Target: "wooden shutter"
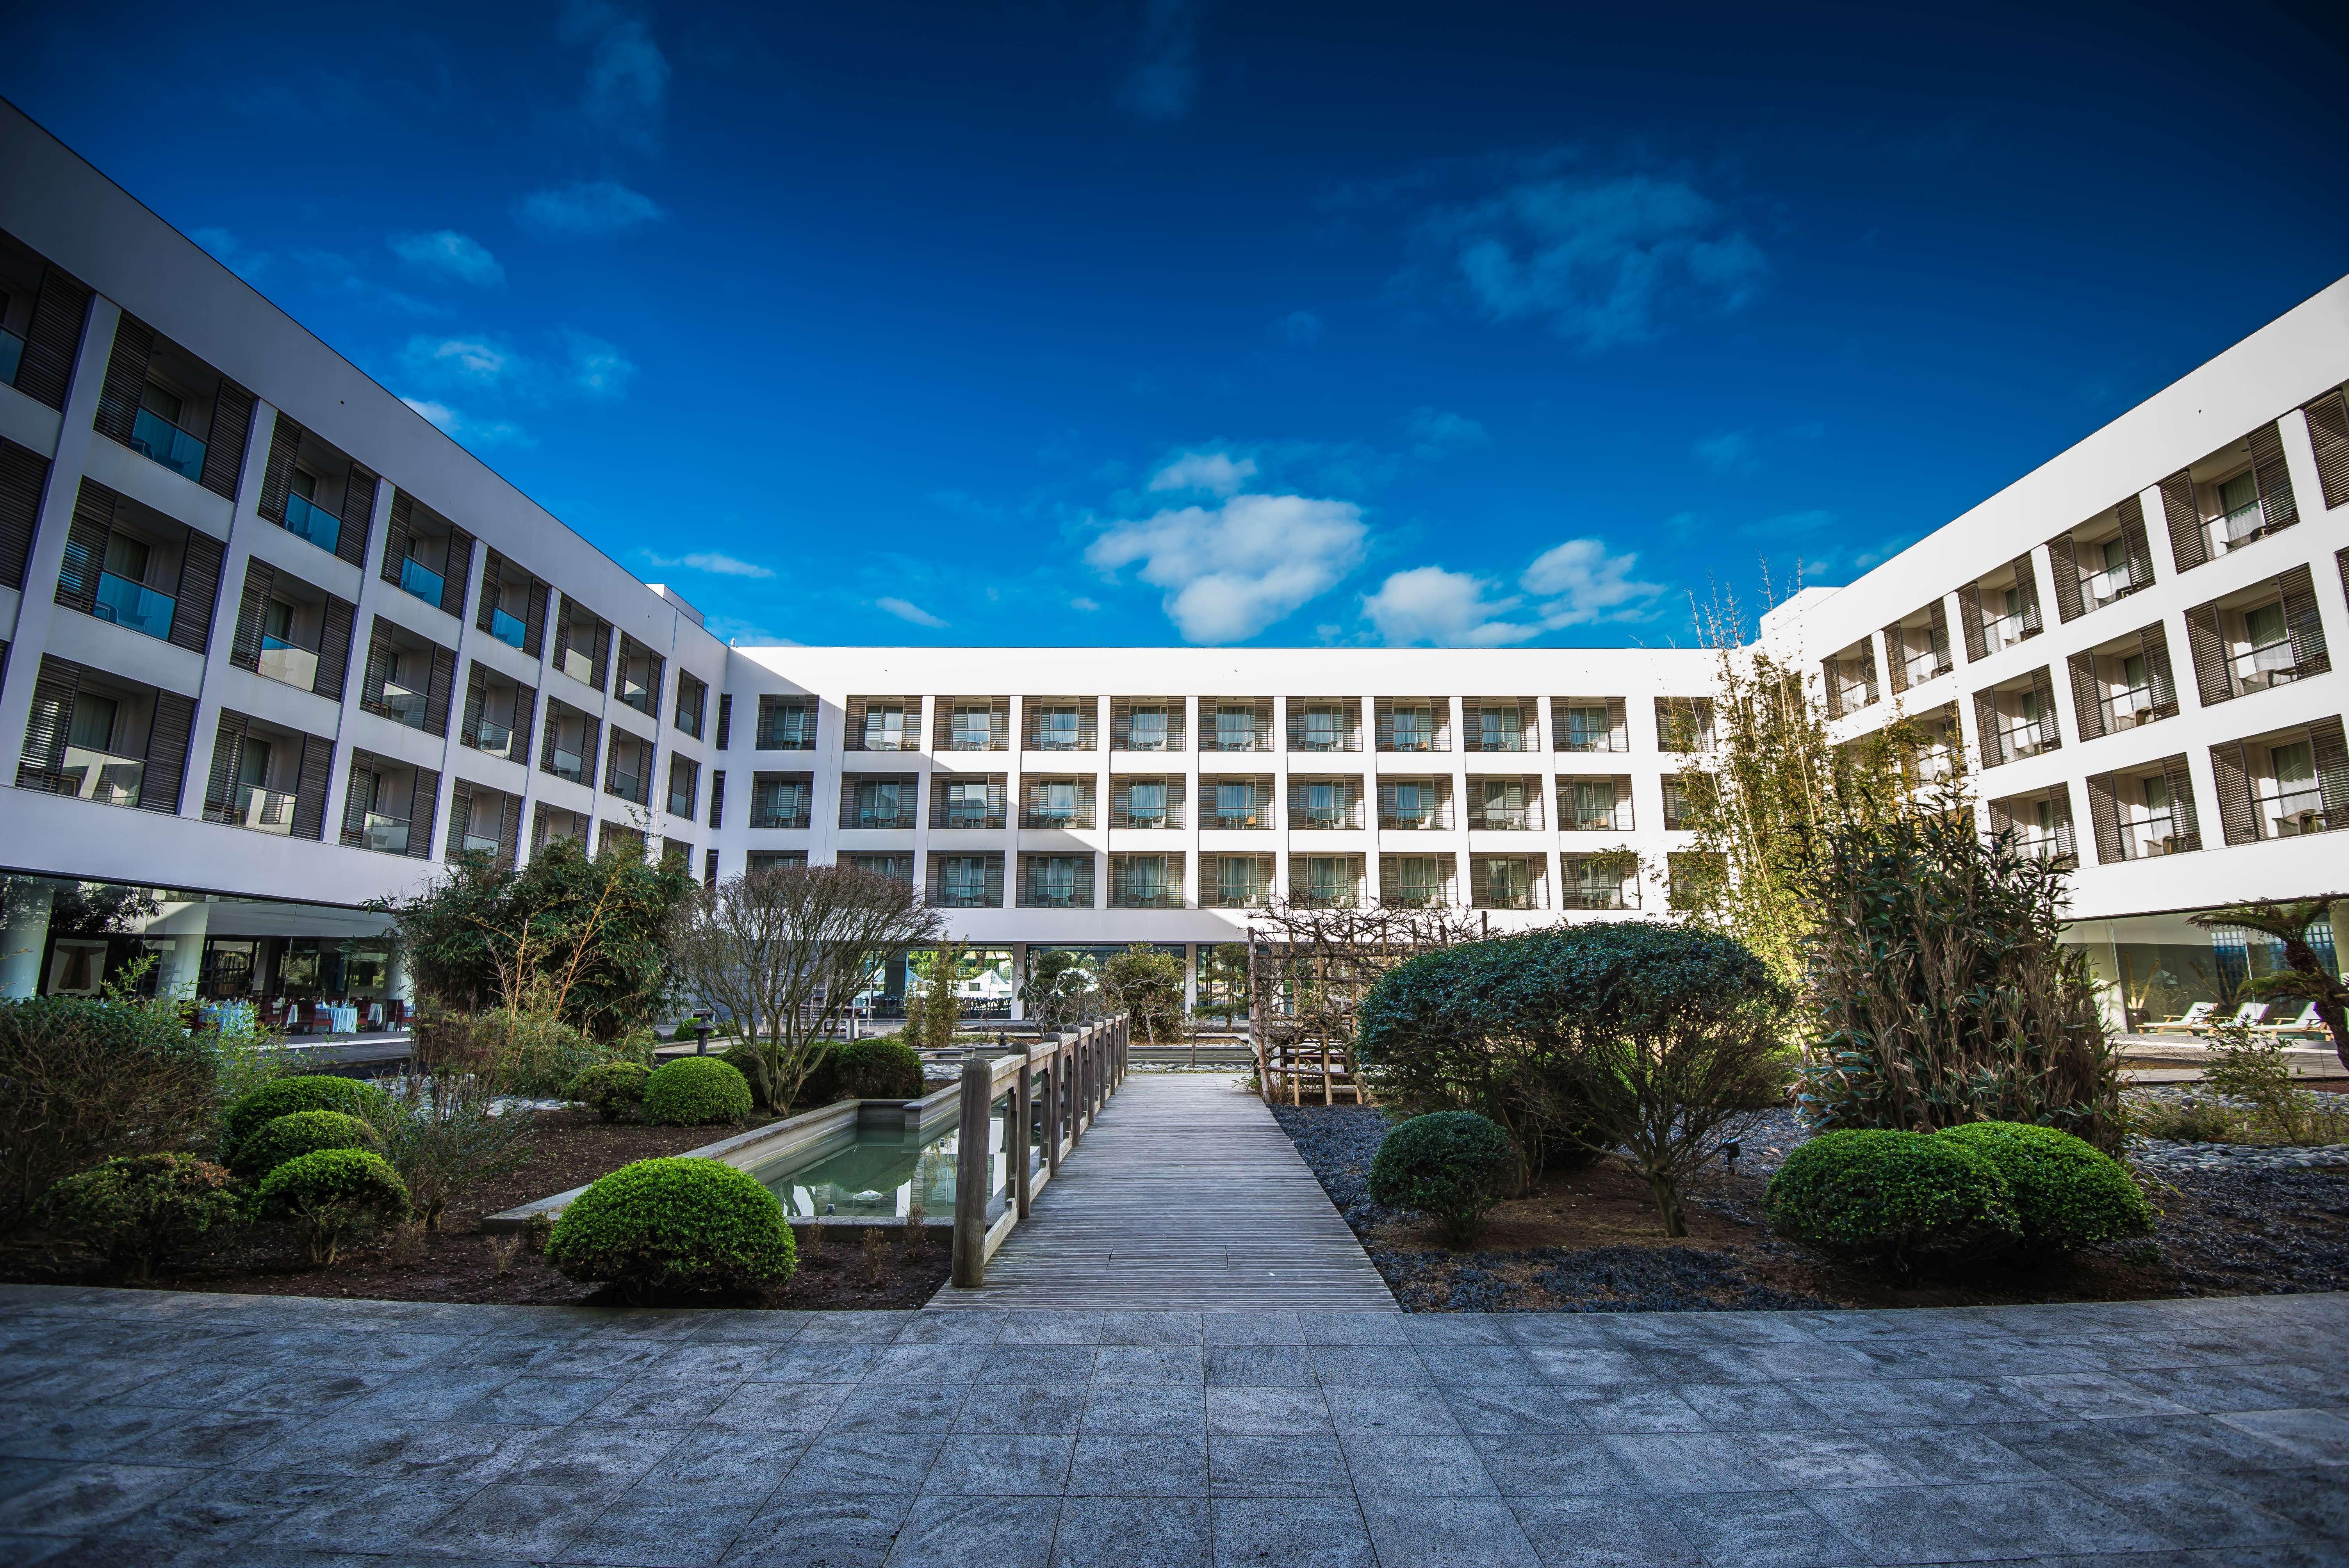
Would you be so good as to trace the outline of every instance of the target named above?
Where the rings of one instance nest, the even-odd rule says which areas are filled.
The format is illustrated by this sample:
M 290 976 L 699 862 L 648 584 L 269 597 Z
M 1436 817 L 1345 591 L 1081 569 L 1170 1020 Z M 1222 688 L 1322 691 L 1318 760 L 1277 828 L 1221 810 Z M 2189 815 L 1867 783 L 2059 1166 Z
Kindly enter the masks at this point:
M 63 410 L 91 297 L 91 290 L 53 266 L 45 268 L 14 386 L 19 390 L 55 409 Z
M 722 769 L 713 769 L 708 823 L 715 830 L 721 827 L 724 804 L 726 772 Z
M 196 707 L 195 699 L 177 693 L 158 690 L 155 695 L 139 808 L 170 816 L 178 813 Z
M 68 531 L 67 542 L 54 597 L 57 604 L 87 614 L 95 614 L 95 597 L 107 552 L 117 496 L 108 488 L 86 478 L 81 481 Z
M 1983 630 L 1981 597 L 1978 584 L 1969 583 L 1958 591 L 1962 628 L 1969 662 L 1978 662 L 1986 656 L 1986 642 Z
M 50 464 L 37 452 L 0 438 L 0 587 L 22 590 Z
M 583 731 L 581 751 L 583 771 L 582 783 L 591 791 L 596 788 L 598 764 L 601 754 L 599 748 L 602 727 L 600 719 L 592 716 L 583 716 Z
M 2179 852 L 2197 852 L 2202 848 L 2193 782 L 2186 756 L 2182 753 L 2164 759 L 2161 765 L 2170 797 L 2173 818 L 2174 849 Z
M 2060 749 L 2061 742 L 2060 726 L 2054 698 L 2054 692 L 2050 667 L 2043 666 L 2033 673 L 2032 679 L 2038 716 L 2037 725 L 2043 750 Z
M 199 483 L 217 494 L 233 500 L 236 495 L 254 400 L 251 392 L 222 377 L 214 395 L 213 411 Z
M 2190 656 L 2195 668 L 2199 702 L 2206 707 L 2228 701 L 2237 695 L 2229 665 L 2225 643 L 2220 633 L 2216 603 L 2190 607 L 2185 614 Z
M 2086 781 L 2092 826 L 2098 864 L 2118 864 L 2127 858 L 2120 830 L 2115 793 L 2115 776 L 2111 774 L 2091 776 Z
M 270 446 L 258 507 L 263 517 L 284 525 L 288 498 L 293 492 L 291 484 L 303 432 L 300 427 L 280 409 L 274 412 Z
M 333 595 L 326 595 L 316 676 L 313 689 L 316 694 L 339 703 L 344 694 L 356 618 L 356 605 Z
M 347 482 L 336 552 L 339 558 L 363 569 L 378 482 L 375 476 L 354 465 Z
M 2140 630 L 2139 636 L 2140 651 L 2146 659 L 2154 714 L 2159 717 L 2174 717 L 2178 711 L 2178 699 L 2172 669 L 2168 651 L 2165 628 L 2159 622 Z
M 468 592 L 470 588 L 474 542 L 473 536 L 462 529 L 452 526 L 449 535 L 440 608 L 449 614 L 461 618 Z
M 2329 717 L 2313 721 L 2309 727 L 2313 759 L 2328 829 L 2337 826 L 2349 826 L 2349 744 L 2344 744 L 2344 727 L 2340 717 Z
M 2048 546 L 2059 620 L 2067 624 L 2085 613 L 2076 553 L 2072 534 L 2067 531 L 2050 541 Z
M 476 660 L 469 663 L 465 697 L 459 736 L 461 744 L 468 747 L 478 747 L 479 728 L 486 695 L 486 681 L 483 666 Z
M 2212 748 L 2210 754 L 2219 798 L 2224 842 L 2230 846 L 2258 841 L 2259 834 L 2251 796 L 2249 769 L 2242 746 L 2236 742 Z M 2178 798 L 2173 788 L 2173 801 Z
M 2060 783 L 2051 788 L 2048 797 L 2054 808 L 2051 814 L 2057 854 L 2077 860 L 2077 849 L 2068 785 Z
M 274 570 L 256 557 L 250 557 L 231 647 L 231 663 L 248 671 L 255 671 L 266 621 L 266 611 L 274 591 Z
M 2349 504 L 2349 398 L 2337 389 L 2305 405 L 2303 410 L 2314 454 L 2323 500 L 2328 510 Z
M 597 618 L 595 622 L 595 632 L 593 654 L 595 679 L 589 684 L 600 693 L 606 689 L 613 629 L 609 623 Z
M 2182 572 L 2209 562 L 2208 544 L 2189 470 L 2182 469 L 2162 480 L 2159 485 L 2176 570 Z
M 367 654 L 360 696 L 361 707 L 371 712 L 388 717 L 383 700 L 383 693 L 393 665 L 394 647 L 386 632 L 383 618 L 378 615 L 373 619 L 368 650 Z
M 453 861 L 464 851 L 464 841 L 470 830 L 472 785 L 460 777 L 452 779 L 450 790 L 450 801 L 448 833 L 444 841 L 444 858 Z
M 509 870 L 518 864 L 523 801 L 522 797 L 508 792 L 502 799 L 501 818 L 499 863 Z
M 2020 600 L 2020 615 L 2023 624 L 2022 635 L 2026 638 L 2038 634 L 2043 629 L 2043 620 L 2033 559 L 2031 552 L 2026 551 L 2011 563 Z
M 405 491 L 396 489 L 388 515 L 386 544 L 379 566 L 379 575 L 382 580 L 396 586 L 402 582 L 403 563 L 410 554 L 412 500 Z
M 225 550 L 225 545 L 204 531 L 191 529 L 184 543 L 176 596 L 177 602 L 168 641 L 199 654 L 206 653 L 210 628 L 214 614 Z
M 1843 707 L 1840 695 L 1838 661 L 1832 656 L 1822 661 L 1826 708 L 1829 719 L 1837 719 L 1843 717 Z M 1292 800 L 1292 812 L 1297 809 Z
M 125 444 L 132 439 L 134 422 L 141 403 L 153 342 L 153 331 L 126 312 L 120 314 L 104 376 L 94 428 Z
M 248 735 L 249 717 L 233 710 L 222 709 L 219 716 L 208 780 L 204 814 L 207 820 L 224 823 L 233 820 L 236 785 L 243 746 Z
M 2303 563 L 2283 573 L 2276 579 L 2282 603 L 2288 636 L 2293 656 L 2295 679 L 2329 672 L 2329 653 L 2313 590 L 2311 568 Z
M 414 770 L 411 801 L 410 826 L 407 851 L 409 858 L 429 859 L 437 823 L 440 774 L 435 770 L 419 768 Z
M 617 793 L 613 788 L 617 779 L 620 746 L 623 738 L 626 734 L 623 727 L 616 724 L 606 738 L 607 753 L 605 761 L 605 786 L 606 792 Z
M 371 754 L 355 748 L 347 782 L 346 801 L 340 841 L 346 847 L 363 848 L 365 844 L 365 820 L 368 808 L 368 796 L 372 791 L 377 758 Z
M 2123 500 L 2116 509 L 2120 525 L 2119 540 L 2130 568 L 2130 585 L 2122 592 L 2130 593 L 2152 583 L 2154 573 L 2145 527 L 2141 497 L 2133 493 Z
M 666 676 L 666 662 L 663 656 L 647 649 L 647 716 L 657 722 L 660 719 Z M 918 746 L 918 721 L 921 698 L 915 697 L 908 700 L 913 712 L 910 716 L 916 722 L 909 727 L 909 736 Z
M 18 786 L 60 793 L 69 792 L 62 778 L 65 750 L 68 742 L 81 665 L 44 654 L 40 658 L 16 781 Z
M 715 748 L 721 751 L 730 749 L 732 702 L 730 694 L 720 694 L 719 700 Z M 2344 583 L 2349 583 L 2349 552 L 2344 552 Z
M 1951 656 L 1951 646 L 1949 636 L 1945 602 L 1937 597 L 1929 607 L 1930 641 L 1935 658 L 1935 675 L 1946 673 L 1954 667 Z
M 2068 662 L 2071 690 L 2073 695 L 2076 727 L 2083 740 L 2100 738 L 2106 734 L 2102 702 L 2094 669 L 2094 653 L 2083 652 L 2071 655 Z
M 531 583 L 525 618 L 525 651 L 533 660 L 543 657 L 549 590 L 548 585 L 533 578 Z
M 526 759 L 529 755 L 535 719 L 536 689 L 517 682 L 513 708 L 513 717 L 511 728 L 519 740 L 522 758 Z
M 2297 510 L 2278 426 L 2273 422 L 2255 428 L 2249 435 L 2256 487 L 2261 502 L 2263 532 L 2271 533 L 2293 526 L 2298 521 Z
M 455 655 L 452 650 L 436 645 L 432 649 L 425 726 L 429 733 L 445 738 L 447 734 L 454 683 Z
M 1883 633 L 1887 661 L 1886 676 L 1890 693 L 1896 696 L 1905 692 L 1908 686 L 1906 667 L 1908 653 L 1905 633 L 1898 623 L 1884 628 Z M 1661 722 L 1661 699 L 1658 699 L 1660 711 L 1659 733 L 1662 735 L 1670 734 Z
M 1990 830 L 1992 836 L 2012 831 L 2013 826 L 2012 817 L 2002 799 L 1993 799 L 1988 802 L 1988 814 L 1990 820 Z
M 478 603 L 476 623 L 477 629 L 486 633 L 492 630 L 493 614 L 497 605 L 496 586 L 502 578 L 504 558 L 493 548 L 484 547 L 483 591 Z
M 321 841 L 335 742 L 328 738 L 307 735 L 304 737 L 293 826 L 294 836 Z
M 549 707 L 549 721 L 542 740 L 540 767 L 542 770 L 551 773 L 554 771 L 554 753 L 556 748 L 556 738 L 560 726 L 563 705 L 556 701 L 551 701 Z
M 1998 718 L 1993 693 L 1987 691 L 1975 693 L 1973 696 L 1979 748 L 1983 769 L 2001 765 L 2004 760 L 1999 737 Z

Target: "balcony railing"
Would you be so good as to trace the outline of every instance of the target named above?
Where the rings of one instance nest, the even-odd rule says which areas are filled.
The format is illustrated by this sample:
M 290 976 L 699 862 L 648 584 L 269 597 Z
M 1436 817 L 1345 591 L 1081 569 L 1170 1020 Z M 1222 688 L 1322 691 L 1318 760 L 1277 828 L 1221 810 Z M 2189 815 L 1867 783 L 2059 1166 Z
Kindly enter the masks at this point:
M 119 624 L 163 641 L 169 638 L 175 611 L 175 598 L 109 573 L 100 573 L 92 612 L 99 619 Z
M 2253 806 L 2262 837 L 2271 839 L 2298 836 L 2324 831 L 2329 827 L 2320 789 L 2311 784 L 2254 796 Z
M 2239 549 L 2264 536 L 2269 530 L 2262 501 L 2256 500 L 2208 521 L 2205 525 L 2209 554 L 2215 557 L 2233 549 Z
M 1112 811 L 1111 825 L 1112 829 L 1153 830 L 1182 827 L 1182 813 L 1180 806 L 1175 804 L 1141 805 L 1129 805 Z
M 1852 681 L 1839 684 L 1837 693 L 1839 704 L 1847 711 L 1871 706 L 1878 701 L 1878 690 L 1872 683 L 1862 681 Z
M 493 836 L 475 834 L 468 830 L 462 834 L 460 848 L 462 853 L 476 853 L 494 856 L 501 852 L 502 844 L 499 839 Z
M 1405 886 L 1390 891 L 1382 890 L 1379 901 L 1382 906 L 1393 908 L 1424 908 L 1440 906 L 1447 902 L 1442 887 L 1413 887 Z
M 20 368 L 25 342 L 22 336 L 0 330 L 0 383 L 14 385 Z
M 691 792 L 673 789 L 668 797 L 667 809 L 669 814 L 679 817 L 689 818 L 695 814 L 695 801 Z
M 1125 908 L 1182 908 L 1184 900 L 1178 889 L 1160 884 L 1112 890 L 1112 907 Z
M 1528 807 L 1484 806 L 1471 809 L 1468 826 L 1473 830 L 1526 830 L 1538 827 L 1538 812 Z
M 527 639 L 527 625 L 523 620 L 497 608 L 492 609 L 490 632 L 492 635 L 517 650 L 524 650 Z
M 437 607 L 441 604 L 445 585 L 444 575 L 427 567 L 411 556 L 401 561 L 398 585 L 406 592 Z
M 2107 730 L 2118 731 L 2140 727 L 2166 716 L 2157 711 L 2161 705 L 2157 703 L 2153 688 L 2148 685 L 2118 691 L 2106 698 L 2102 704 Z
M 1293 883 L 1291 891 L 1292 902 L 1307 907 L 1333 909 L 1359 907 L 1360 899 L 1358 892 L 1351 886 L 1335 887 L 1315 884 Z
M 585 759 L 582 754 L 576 751 L 565 749 L 558 746 L 550 749 L 553 764 L 552 770 L 555 776 L 575 783 L 584 782 L 585 773 Z
M 2287 639 L 2251 648 L 2230 658 L 2230 668 L 2238 686 L 2246 692 L 2269 688 L 2290 683 L 2299 676 L 2292 643 Z
M 1567 907 L 1585 911 L 1633 909 L 1640 906 L 1637 894 L 1619 884 L 1611 882 L 1579 882 L 1569 886 Z
M 1504 887 L 1486 886 L 1477 896 L 1476 904 L 1480 909 L 1528 910 L 1537 907 L 1532 888 L 1524 886 Z
M 256 669 L 262 676 L 305 691 L 315 688 L 318 660 L 317 653 L 285 640 L 264 634 Z
M 1982 624 L 1986 655 L 2014 645 L 2024 640 L 2026 628 L 2021 614 L 2008 614 L 1996 616 L 1985 616 Z
M 2122 824 L 2122 848 L 2125 858 L 2134 860 L 2153 858 L 2178 852 L 2175 814 L 2163 810 Z
M 595 671 L 594 663 L 589 655 L 574 646 L 566 647 L 556 662 L 556 668 L 583 685 L 594 686 Z
M 488 755 L 516 760 L 523 760 L 515 755 L 517 738 L 511 727 L 485 719 L 475 722 L 473 748 Z
M 1316 804 L 1309 801 L 1292 812 L 1292 829 L 1299 830 L 1356 830 L 1362 825 L 1358 802 L 1345 801 L 1325 804 Z
M 749 824 L 752 829 L 768 830 L 803 830 L 811 825 L 811 816 L 805 804 L 792 808 L 777 807 L 761 807 L 754 804 Z
M 1092 826 L 1092 811 L 1072 807 L 1030 805 L 1022 810 L 1022 828 L 1053 830 L 1088 829 Z
M 1350 732 L 1309 726 L 1299 733 L 1294 742 L 1294 749 L 1308 752 L 1332 752 L 1350 749 Z
M 1579 831 L 1600 830 L 1630 830 L 1628 805 L 1619 802 L 1612 807 L 1561 808 L 1562 830 Z
M 616 766 L 607 770 L 605 783 L 606 792 L 617 798 L 641 804 L 645 802 L 645 781 L 641 776 L 622 770 Z
M 1228 830 L 1266 830 L 1271 826 L 1269 808 L 1265 806 L 1226 806 L 1219 803 L 1214 810 L 1211 825 L 1216 828 Z
M 1933 782 L 1949 777 L 1952 770 L 1954 757 L 1948 747 L 1938 747 L 1919 752 L 1915 765 L 1916 776 L 1920 782 Z
M 1042 885 L 1030 884 L 1022 902 L 1024 907 L 1055 909 L 1090 908 L 1092 904 L 1090 892 L 1061 884 Z
M 2001 761 L 2011 761 L 2035 756 L 2048 748 L 2037 720 L 2028 720 L 2002 728 L 1997 735 Z
M 410 820 L 378 812 L 367 812 L 364 821 L 364 848 L 379 852 L 406 855 L 410 844 Z
M 990 724 L 965 725 L 957 721 L 949 731 L 947 749 L 953 751 L 983 751 L 994 749 L 997 744 L 995 729 Z
M 1395 811 L 1381 813 L 1379 827 L 1385 830 L 1449 830 L 1449 812 L 1439 807 L 1432 806 L 1416 812 Z
M 852 826 L 858 829 L 877 830 L 912 829 L 915 825 L 916 809 L 909 804 L 862 806 L 854 809 Z
M 61 776 L 74 797 L 110 805 L 136 807 L 140 802 L 143 774 L 143 759 L 70 745 L 66 748 Z
M 292 832 L 296 797 L 289 793 L 272 791 L 255 785 L 240 785 L 236 795 L 234 825 L 274 835 L 287 836 Z
M 130 448 L 191 480 L 201 480 L 207 444 L 170 421 L 142 407 L 134 416 Z
M 340 521 L 306 498 L 293 493 L 286 497 L 284 525 L 288 531 L 305 539 L 317 547 L 331 553 L 336 552 L 339 537 Z
M 1006 819 L 1004 811 L 983 801 L 949 800 L 944 803 L 934 822 L 934 826 L 949 829 L 970 830 L 999 830 L 1005 826 Z
M 1000 903 L 999 895 L 991 898 L 985 884 L 958 883 L 943 882 L 929 902 L 936 907 L 955 908 L 980 908 L 994 907 Z
M 1047 720 L 1037 728 L 1031 736 L 1030 748 L 1041 751 L 1074 751 L 1093 749 L 1092 738 L 1073 722 L 1065 726 L 1058 725 Z
M 1267 902 L 1264 883 L 1250 880 L 1219 881 L 1212 894 L 1214 902 L 1211 907 L 1223 908 L 1246 908 L 1258 906 Z
M 1521 752 L 1529 749 L 1521 728 L 1486 727 L 1479 731 L 1480 749 L 1485 752 Z M 1569 730 L 1565 749 L 1592 751 L 1611 749 L 1608 734 L 1593 735 L 1588 731 L 1578 732 Z
M 2073 852 L 2064 848 L 2056 835 L 2051 831 L 2035 830 L 2017 831 L 2014 842 L 2016 852 L 2024 857 L 2043 861 L 2052 861 Z
M 1391 735 L 1385 748 L 1388 751 L 1402 753 L 1421 753 L 1434 750 L 1435 738 L 1433 728 L 1399 717 L 1392 723 Z
M 424 694 L 387 680 L 382 688 L 380 704 L 388 717 L 400 724 L 421 730 L 425 727 L 428 699 Z
M 2093 573 L 2081 573 L 2080 584 L 2085 608 L 2088 610 L 2099 609 L 2150 583 L 2149 571 L 2140 576 L 2135 562 Z
M 1930 650 L 1910 655 L 1903 663 L 1904 678 L 1909 686 L 1916 686 L 1948 672 L 1953 667 L 1941 654 Z

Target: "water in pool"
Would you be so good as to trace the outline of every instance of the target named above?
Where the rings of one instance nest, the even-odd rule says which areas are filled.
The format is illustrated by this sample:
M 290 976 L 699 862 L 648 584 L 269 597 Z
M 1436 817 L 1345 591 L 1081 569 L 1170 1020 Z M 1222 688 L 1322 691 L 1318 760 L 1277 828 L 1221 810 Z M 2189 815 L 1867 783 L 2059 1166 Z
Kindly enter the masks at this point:
M 921 1130 L 868 1128 L 752 1169 L 750 1173 L 774 1193 L 789 1217 L 903 1218 L 917 1191 L 928 1219 L 936 1222 L 952 1219 L 957 1152 L 957 1127 L 951 1123 Z

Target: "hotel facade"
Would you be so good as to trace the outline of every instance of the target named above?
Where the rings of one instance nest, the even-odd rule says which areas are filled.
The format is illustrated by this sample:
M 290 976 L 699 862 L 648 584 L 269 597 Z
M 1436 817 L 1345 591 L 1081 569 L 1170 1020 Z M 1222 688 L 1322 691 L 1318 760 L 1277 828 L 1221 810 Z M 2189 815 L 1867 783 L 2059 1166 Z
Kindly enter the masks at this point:
M 413 891 L 467 852 L 522 862 L 560 839 L 682 858 L 705 881 L 781 861 L 850 862 L 911 882 L 972 951 L 973 995 L 1001 995 L 1040 949 L 1160 944 L 1183 953 L 1203 1006 L 1229 1005 L 1230 950 L 1268 897 L 1460 906 L 1495 931 L 1665 912 L 1673 857 L 1690 851 L 1675 781 L 1708 748 L 1714 655 L 1674 650 L 731 648 L 674 589 L 641 582 L 493 473 L 10 107 L 0 108 L 0 994 L 83 993 L 145 954 L 159 983 L 303 1023 L 396 1016 L 408 985 L 367 900 Z M 1905 714 L 1963 751 L 1982 820 L 2076 860 L 2070 934 L 2093 951 L 2117 1024 L 2221 991 L 2263 952 L 2183 917 L 2236 899 L 2349 890 L 2349 686 L 2328 652 L 2349 636 L 2349 279 L 2344 279 L 1846 588 L 1806 590 L 1764 617 L 1762 645 L 1817 678 L 1844 738 Z M 874 987 L 902 995 L 903 965 Z

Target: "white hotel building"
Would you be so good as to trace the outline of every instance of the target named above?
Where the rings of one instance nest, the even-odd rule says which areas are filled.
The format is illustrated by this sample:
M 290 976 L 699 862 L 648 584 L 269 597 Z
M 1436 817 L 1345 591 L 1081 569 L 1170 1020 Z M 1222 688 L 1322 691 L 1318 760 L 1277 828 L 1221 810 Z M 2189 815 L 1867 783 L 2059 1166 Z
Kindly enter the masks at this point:
M 388 1004 L 405 985 L 364 900 L 416 888 L 469 850 L 516 861 L 556 839 L 637 842 L 717 878 L 772 857 L 851 861 L 912 880 L 1000 975 L 1017 975 L 1034 947 L 1178 946 L 1211 991 L 1217 956 L 1268 895 L 1456 903 L 1506 929 L 1664 907 L 1670 856 L 1683 851 L 1664 716 L 1703 716 L 1715 663 L 1702 651 L 1571 650 L 730 648 L 674 591 L 644 583 L 531 501 L 10 107 L 0 112 L 0 872 L 8 877 L 0 993 L 80 992 L 143 951 L 205 996 Z M 1857 734 L 1897 710 L 1940 724 L 1969 750 L 1985 817 L 2078 855 L 2073 926 L 2133 1016 L 2208 991 L 2262 955 L 2181 917 L 2237 898 L 2349 889 L 2349 687 L 2326 650 L 2349 644 L 2349 279 L 2344 280 L 1845 589 L 1810 589 L 1764 617 L 1764 643 L 1822 674 L 1841 726 Z

